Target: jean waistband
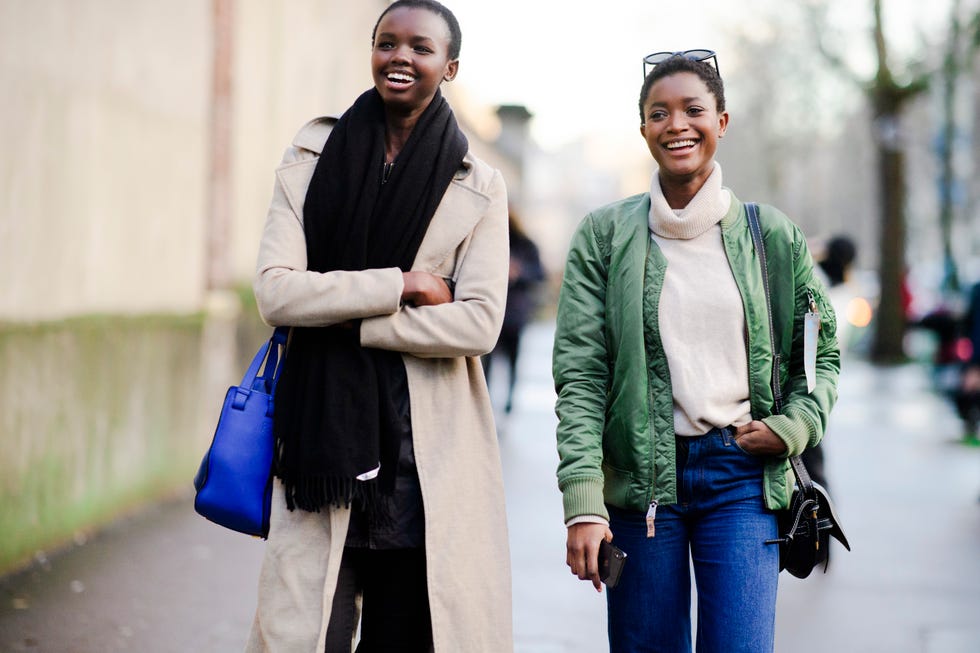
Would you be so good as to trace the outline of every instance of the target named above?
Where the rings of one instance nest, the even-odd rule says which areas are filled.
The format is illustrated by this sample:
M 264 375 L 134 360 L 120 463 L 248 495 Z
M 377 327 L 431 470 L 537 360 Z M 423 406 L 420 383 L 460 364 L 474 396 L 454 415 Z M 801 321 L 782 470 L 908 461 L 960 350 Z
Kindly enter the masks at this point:
M 676 462 L 679 469 L 685 461 L 692 442 L 701 441 L 715 437 L 728 438 L 734 437 L 735 427 L 730 425 L 725 427 L 715 427 L 703 434 L 694 436 L 678 435 L 675 434 L 675 442 Z

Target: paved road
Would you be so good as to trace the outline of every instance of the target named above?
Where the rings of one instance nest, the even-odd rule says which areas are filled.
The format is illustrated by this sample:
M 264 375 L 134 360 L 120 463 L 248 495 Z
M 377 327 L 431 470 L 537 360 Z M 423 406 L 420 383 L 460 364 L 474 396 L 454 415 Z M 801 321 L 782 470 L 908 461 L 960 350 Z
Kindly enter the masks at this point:
M 855 551 L 834 550 L 832 571 L 802 581 L 783 575 L 780 588 L 777 651 L 799 653 L 962 653 L 980 650 L 980 451 L 957 444 L 958 424 L 945 402 L 930 393 L 924 372 L 913 367 L 882 370 L 848 359 L 827 445 L 828 467 L 835 499 Z M 0 580 L 0 653 L 27 651 L 51 653 L 221 653 L 240 651 L 250 622 L 263 543 L 211 525 L 193 513 L 189 495 L 130 516 L 63 554 L 42 556 L 31 570 Z M 549 368 L 551 325 L 534 325 L 527 336 L 514 414 L 500 423 L 513 559 L 515 636 L 517 653 L 597 653 L 605 650 L 604 598 L 566 572 L 560 497 L 554 485 L 553 402 Z

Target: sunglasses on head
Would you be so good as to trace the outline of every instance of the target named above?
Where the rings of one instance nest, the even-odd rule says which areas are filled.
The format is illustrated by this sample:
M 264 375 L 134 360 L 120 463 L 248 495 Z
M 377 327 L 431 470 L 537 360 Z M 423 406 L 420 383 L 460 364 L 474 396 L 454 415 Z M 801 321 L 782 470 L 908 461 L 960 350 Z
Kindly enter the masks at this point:
M 648 73 L 647 67 L 652 68 L 675 56 L 679 56 L 688 59 L 696 61 L 705 61 L 710 60 L 720 78 L 720 74 L 716 54 L 714 51 L 705 49 L 695 49 L 691 50 L 670 52 L 657 52 L 646 55 L 643 59 L 643 77 L 645 80 Z

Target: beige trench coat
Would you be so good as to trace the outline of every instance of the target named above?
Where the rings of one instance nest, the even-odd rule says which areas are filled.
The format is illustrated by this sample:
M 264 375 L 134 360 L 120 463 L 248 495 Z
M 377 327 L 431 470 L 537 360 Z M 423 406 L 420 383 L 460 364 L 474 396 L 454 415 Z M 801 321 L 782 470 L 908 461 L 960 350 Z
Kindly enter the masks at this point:
M 435 653 L 505 653 L 513 650 L 510 565 L 500 461 L 491 405 L 478 356 L 494 347 L 502 321 L 508 274 L 507 194 L 500 173 L 469 154 L 434 214 L 412 268 L 455 279 L 454 302 L 428 307 L 401 307 L 402 275 L 398 268 L 320 273 L 308 271 L 302 218 L 305 195 L 321 149 L 334 121 L 323 117 L 302 127 L 276 172 L 276 184 L 261 243 L 254 287 L 260 313 L 270 325 L 316 326 L 361 318 L 361 344 L 403 352 L 409 387 L 414 448 L 425 512 L 427 575 Z M 286 510 L 281 487 L 276 485 L 270 529 L 260 576 L 257 608 L 247 652 L 322 653 L 349 517 L 347 509 L 330 509 L 320 513 Z

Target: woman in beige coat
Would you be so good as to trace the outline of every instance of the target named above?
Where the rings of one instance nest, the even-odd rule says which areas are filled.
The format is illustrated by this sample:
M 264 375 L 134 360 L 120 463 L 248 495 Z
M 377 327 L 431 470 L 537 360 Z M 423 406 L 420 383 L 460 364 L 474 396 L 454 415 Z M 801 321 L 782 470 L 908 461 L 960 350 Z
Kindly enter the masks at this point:
M 460 38 L 455 16 L 433 0 L 399 0 L 382 13 L 374 32 L 371 63 L 375 84 L 339 120 L 315 119 L 300 130 L 277 171 L 275 189 L 260 248 L 255 288 L 260 313 L 269 324 L 294 326 L 276 397 L 275 429 L 278 447 L 271 527 L 259 583 L 258 606 L 247 650 L 279 652 L 351 651 L 360 624 L 358 651 L 506 652 L 512 649 L 509 557 L 500 464 L 491 406 L 478 356 L 492 349 L 502 322 L 508 267 L 506 191 L 499 172 L 472 156 L 438 87 L 456 76 Z

